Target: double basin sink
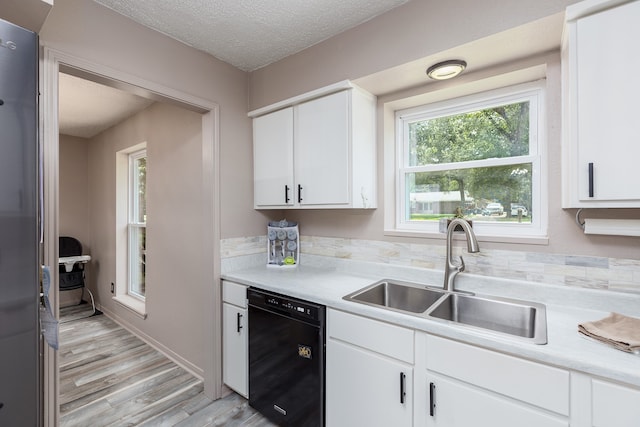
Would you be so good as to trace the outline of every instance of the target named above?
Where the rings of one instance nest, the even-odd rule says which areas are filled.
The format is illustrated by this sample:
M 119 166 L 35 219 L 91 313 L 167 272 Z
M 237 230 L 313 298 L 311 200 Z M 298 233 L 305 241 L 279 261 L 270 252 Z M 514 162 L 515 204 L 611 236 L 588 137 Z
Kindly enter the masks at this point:
M 449 322 L 482 331 L 536 344 L 547 344 L 546 326 L 546 310 L 543 304 L 525 301 L 494 297 L 478 296 L 472 294 L 457 292 L 449 292 L 439 288 L 398 281 L 383 280 L 342 297 L 346 300 L 397 311 L 439 321 Z

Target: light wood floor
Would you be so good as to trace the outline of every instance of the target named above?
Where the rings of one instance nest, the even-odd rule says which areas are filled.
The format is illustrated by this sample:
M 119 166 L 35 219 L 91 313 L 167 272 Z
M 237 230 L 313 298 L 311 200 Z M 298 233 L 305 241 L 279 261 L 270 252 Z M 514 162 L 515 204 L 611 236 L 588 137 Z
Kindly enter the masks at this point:
M 91 312 L 90 306 L 81 305 L 61 309 L 59 360 L 60 366 L 60 427 L 139 426 L 247 426 L 260 427 L 275 426 L 250 407 L 245 399 L 234 393 L 214 402 L 203 394 L 203 382 L 186 371 L 104 315 L 100 315 L 79 319 L 83 313 Z

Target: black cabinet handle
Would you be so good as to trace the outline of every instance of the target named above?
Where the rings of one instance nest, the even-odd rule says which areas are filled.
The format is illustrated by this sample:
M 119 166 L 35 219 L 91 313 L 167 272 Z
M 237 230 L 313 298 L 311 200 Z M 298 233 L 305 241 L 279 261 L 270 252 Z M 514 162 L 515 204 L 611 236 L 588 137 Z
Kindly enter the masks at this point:
M 406 377 L 404 373 L 402 371 L 400 374 L 400 403 L 403 404 L 405 403 L 405 398 L 406 394 L 405 387 L 405 379 Z
M 302 200 L 302 191 L 303 187 L 300 185 L 298 185 L 298 203 L 302 202 L 303 198 Z
M 289 203 L 290 200 L 289 195 L 289 189 L 288 185 L 285 185 L 285 203 Z
M 429 408 L 430 406 L 429 412 L 430 416 L 434 417 L 435 411 L 435 384 L 432 382 L 430 382 L 429 403 Z
M 241 324 L 241 318 L 244 316 L 240 313 L 237 313 L 237 332 L 240 333 L 243 326 Z
M 589 197 L 594 197 L 594 167 L 593 169 L 594 164 L 589 162 L 588 167 L 588 185 Z

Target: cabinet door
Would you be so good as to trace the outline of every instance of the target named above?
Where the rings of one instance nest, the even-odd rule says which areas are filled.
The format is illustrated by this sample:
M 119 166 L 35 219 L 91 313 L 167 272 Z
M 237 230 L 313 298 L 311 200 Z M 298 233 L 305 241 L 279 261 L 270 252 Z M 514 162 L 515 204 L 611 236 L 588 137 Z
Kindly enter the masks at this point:
M 593 427 L 607 427 L 611 426 L 622 427 L 636 427 L 640 426 L 640 390 L 621 386 L 597 380 L 593 380 L 592 387 L 592 414 L 593 418 L 592 423 Z
M 254 177 L 254 207 L 286 206 L 294 204 L 293 156 L 293 107 L 282 109 L 253 119 Z
M 228 386 L 243 396 L 248 398 L 248 327 L 247 310 L 236 307 L 230 304 L 224 303 L 223 306 L 223 382 Z
M 632 72 L 640 68 L 640 55 L 634 54 L 637 50 L 637 42 L 640 38 L 640 2 L 632 2 L 577 20 L 576 35 L 577 121 L 578 163 L 577 167 L 579 200 L 584 202 L 595 201 L 640 201 L 640 187 L 637 183 L 637 162 L 640 157 L 640 137 L 637 130 L 637 99 L 640 92 L 640 81 Z M 593 169 L 593 183 L 592 198 L 589 193 L 589 163 Z M 620 72 L 611 72 L 617 69 L 619 63 L 625 69 Z
M 352 346 L 339 341 L 329 339 L 327 343 L 326 374 L 326 410 L 327 426 L 336 427 L 342 426 L 397 427 L 412 426 L 413 370 L 411 366 L 387 357 Z M 401 386 L 404 386 L 404 395 L 401 403 Z M 405 374 L 402 385 L 400 375 Z
M 570 424 L 566 418 L 553 416 L 546 412 L 527 406 L 498 394 L 489 392 L 456 380 L 434 374 L 429 374 L 429 384 L 425 384 L 426 388 L 433 384 L 433 415 L 428 414 L 426 426 L 435 427 L 467 427 L 471 426 L 486 427 L 566 427 Z
M 297 188 L 296 192 L 300 205 L 333 205 L 348 204 L 350 200 L 350 133 L 349 104 L 350 91 L 343 91 L 304 103 L 296 107 L 295 128 L 295 172 Z

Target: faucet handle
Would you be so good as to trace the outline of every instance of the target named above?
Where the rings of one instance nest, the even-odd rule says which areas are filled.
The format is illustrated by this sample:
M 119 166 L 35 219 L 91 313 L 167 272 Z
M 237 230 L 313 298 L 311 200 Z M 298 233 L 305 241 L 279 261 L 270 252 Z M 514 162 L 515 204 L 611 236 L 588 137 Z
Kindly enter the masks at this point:
M 465 265 L 464 260 L 462 256 L 460 256 L 460 259 L 461 265 L 457 268 L 458 272 L 461 272 L 465 271 Z

